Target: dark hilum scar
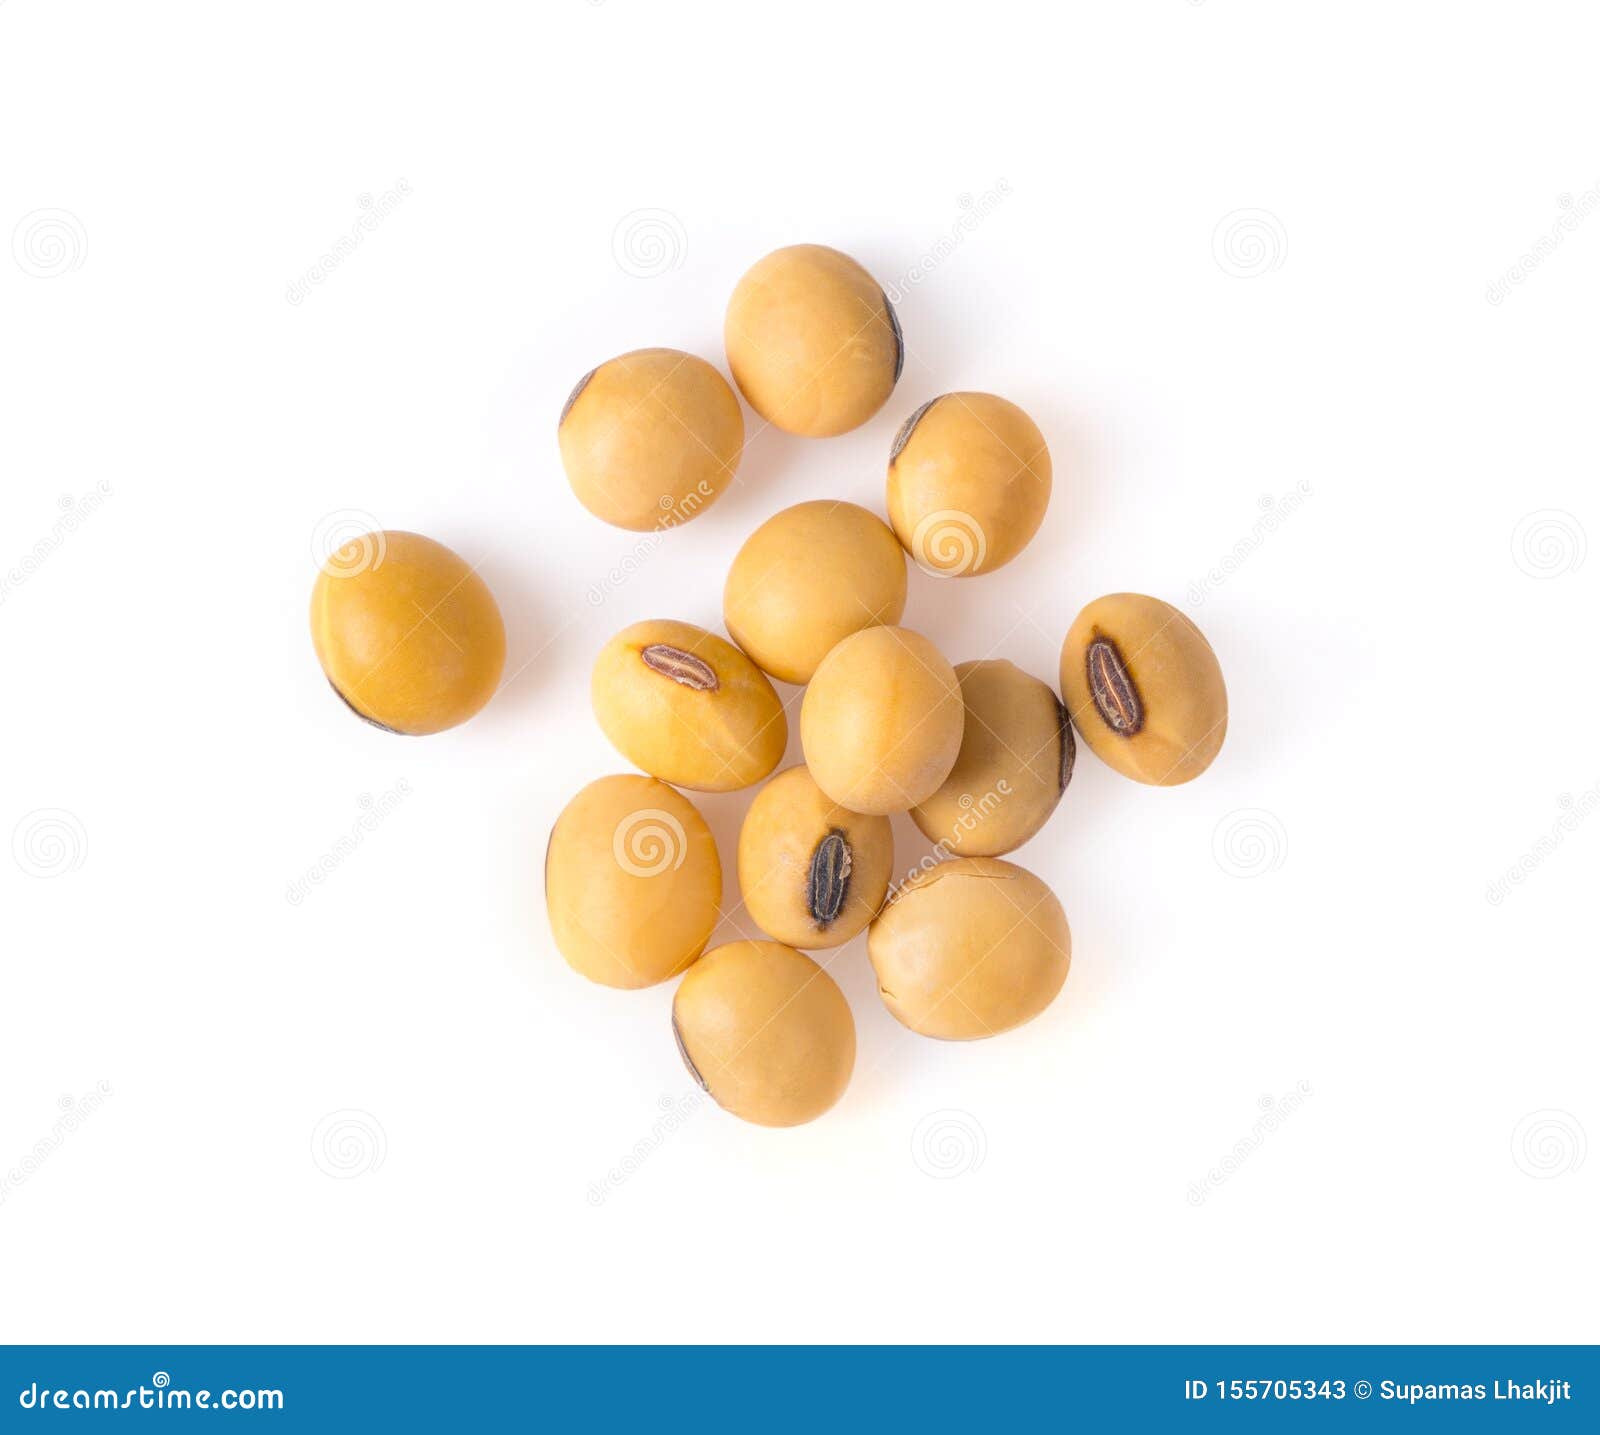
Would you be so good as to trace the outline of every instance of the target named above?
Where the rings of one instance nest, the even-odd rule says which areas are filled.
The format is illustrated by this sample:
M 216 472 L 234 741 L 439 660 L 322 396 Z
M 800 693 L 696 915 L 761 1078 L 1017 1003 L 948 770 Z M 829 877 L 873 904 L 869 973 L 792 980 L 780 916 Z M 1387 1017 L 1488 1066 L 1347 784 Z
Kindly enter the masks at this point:
M 1056 698 L 1058 717 L 1060 749 L 1059 784 L 1058 791 L 1064 793 L 1071 779 L 1074 768 L 1076 746 L 1067 706 Z
M 674 1011 L 672 1017 L 672 1029 L 676 1046 L 684 1065 L 701 1089 L 709 1093 L 709 1087 L 695 1065 L 688 1052 Z
M 593 377 L 596 370 L 591 370 L 582 377 L 571 392 L 562 409 L 558 424 L 558 428 L 564 423 L 573 406 Z
M 641 650 L 640 659 L 646 666 L 680 684 L 701 691 L 716 691 L 719 685 L 715 671 L 706 661 L 692 654 L 665 644 L 651 644 Z
M 807 908 L 819 930 L 823 930 L 837 918 L 846 901 L 853 863 L 851 850 L 843 830 L 834 827 L 817 845 L 813 853 L 807 880 Z
M 925 402 L 912 413 L 903 424 L 897 434 L 891 449 L 890 460 L 891 464 L 896 460 L 910 439 L 915 428 L 929 410 L 943 396 L 939 396 Z
M 339 688 L 329 678 L 329 686 L 344 705 L 361 720 L 382 731 L 397 735 L 411 735 L 381 723 L 361 712 Z
M 1115 643 L 1109 638 L 1098 636 L 1088 646 L 1086 658 L 1087 679 L 1093 701 L 1102 718 L 1115 734 L 1126 737 L 1134 736 L 1143 729 L 1144 715 L 1141 698 Z
M 884 292 L 883 302 L 896 346 L 895 362 L 892 383 L 897 384 L 903 372 L 905 349 L 902 330 L 894 305 Z

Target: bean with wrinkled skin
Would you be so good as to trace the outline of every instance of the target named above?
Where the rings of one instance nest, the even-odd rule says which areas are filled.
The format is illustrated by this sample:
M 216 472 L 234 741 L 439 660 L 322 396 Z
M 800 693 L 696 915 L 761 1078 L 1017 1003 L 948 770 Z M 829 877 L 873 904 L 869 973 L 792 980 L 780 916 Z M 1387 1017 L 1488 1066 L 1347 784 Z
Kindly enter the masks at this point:
M 788 1127 L 811 1121 L 831 1108 L 845 1092 L 854 1064 L 856 1043 L 853 1015 L 834 980 L 808 957 L 777 942 L 741 941 L 713 948 L 689 969 L 675 993 L 672 1010 L 673 1033 L 687 1069 L 720 1106 L 742 1119 L 765 1126 Z
M 852 812 L 834 803 L 819 789 L 804 765 L 779 773 L 761 789 L 744 818 L 738 844 L 738 872 L 745 908 L 758 927 L 778 941 L 803 949 L 833 948 L 846 942 L 863 930 L 878 911 L 887 888 L 893 861 L 892 829 L 888 818 Z
M 701 954 L 717 920 L 721 896 L 721 866 L 713 836 L 699 812 L 688 799 L 663 782 L 636 774 L 617 774 L 590 783 L 569 802 L 552 829 L 546 856 L 544 883 L 548 914 L 555 943 L 573 969 L 596 983 L 634 990 L 658 983 L 680 973 Z
M 496 691 L 504 666 L 506 645 L 503 621 L 492 593 L 473 569 L 451 549 L 419 534 L 393 530 L 366 534 L 329 557 L 315 583 L 311 603 L 311 630 L 316 655 L 334 691 L 358 716 L 388 731 L 413 735 L 436 733 L 462 723 L 479 711 Z
M 1052 467 L 1048 448 L 1038 427 L 1022 408 L 991 393 L 960 392 L 943 395 L 914 412 L 895 437 L 888 469 L 887 498 L 889 518 L 903 547 L 920 566 L 937 576 L 966 577 L 992 572 L 1017 556 L 1036 533 L 1045 515 L 1052 489 Z
M 1056 809 L 1072 773 L 1075 745 L 1065 709 L 1048 685 L 1002 659 L 956 664 L 965 710 L 963 739 L 957 761 L 941 788 L 910 814 L 923 834 L 957 856 L 998 856 L 1014 850 L 1035 835 Z
M 801 716 L 801 737 L 807 766 L 819 787 L 837 804 L 856 812 L 883 815 L 906 811 L 930 797 L 942 784 L 956 761 L 962 739 L 963 709 L 955 671 L 927 638 L 908 629 L 875 625 L 845 638 L 823 659 L 804 695 Z
M 882 997 L 892 1014 L 913 1031 L 941 1039 L 970 1040 L 998 1034 L 1033 1019 L 1052 1002 L 1066 980 L 1071 960 L 1071 932 L 1059 902 L 1044 881 L 1019 866 L 994 858 L 955 858 L 936 865 L 902 885 L 869 930 L 868 951 Z
M 624 756 L 651 775 L 676 785 L 706 791 L 733 791 L 763 779 L 779 763 L 787 744 L 788 728 L 783 707 L 767 677 L 732 643 L 693 625 L 665 619 L 632 624 L 612 637 L 598 655 L 590 682 L 593 707 L 602 730 Z
M 625 529 L 644 531 L 680 525 L 708 509 L 733 479 L 743 451 L 744 421 L 737 399 L 723 376 L 707 361 L 675 349 L 651 348 L 629 352 L 604 363 L 580 380 L 563 410 L 557 431 L 563 465 L 576 497 L 598 518 Z
M 1060 664 L 1061 690 L 1073 721 L 1088 746 L 1111 767 L 1134 780 L 1153 785 L 1179 785 L 1200 776 L 1217 756 L 1227 735 L 1228 699 L 1219 663 L 1209 643 L 1186 614 L 1157 598 L 1120 592 L 1095 599 L 1077 616 L 1064 641 Z
M 904 349 L 898 319 L 880 284 L 857 262 L 834 248 L 802 243 L 775 251 L 756 263 L 738 282 L 727 309 L 724 333 L 729 366 L 748 403 L 760 416 L 786 432 L 813 437 L 839 435 L 867 421 L 888 400 L 903 367 Z
M 769 675 L 795 685 L 809 682 L 822 659 L 840 640 L 868 625 L 898 623 L 907 597 L 906 559 L 891 529 L 868 510 L 843 501 L 819 500 L 787 507 L 761 525 L 741 547 L 730 569 L 724 589 L 724 621 L 731 636 Z

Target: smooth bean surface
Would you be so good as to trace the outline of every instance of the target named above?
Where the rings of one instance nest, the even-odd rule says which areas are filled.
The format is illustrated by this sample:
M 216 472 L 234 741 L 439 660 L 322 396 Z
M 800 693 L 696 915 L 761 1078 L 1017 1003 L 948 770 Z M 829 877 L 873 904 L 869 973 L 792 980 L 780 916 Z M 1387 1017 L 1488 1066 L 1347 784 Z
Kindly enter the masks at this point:
M 414 735 L 434 733 L 458 725 L 479 711 L 496 691 L 504 667 L 506 644 L 503 621 L 491 591 L 464 559 L 440 543 L 413 532 L 373 531 L 343 546 L 325 562 L 313 588 L 310 618 L 314 649 L 329 683 L 355 714 L 388 731 Z
M 558 430 L 563 466 L 576 496 L 594 515 L 611 524 L 638 532 L 676 526 L 696 517 L 716 500 L 735 476 L 742 454 L 745 426 L 736 396 L 722 375 L 702 358 L 672 348 L 651 348 L 628 352 L 597 367 L 581 380 L 565 404 Z
M 758 414 L 785 432 L 812 437 L 835 436 L 861 425 L 885 404 L 899 377 L 905 355 L 899 321 L 881 286 L 857 261 L 839 251 L 812 243 L 775 250 L 749 269 L 736 286 L 727 311 L 724 334 L 729 366 L 744 396 Z
M 744 818 L 738 844 L 738 872 L 745 908 L 758 927 L 777 940 L 799 948 L 818 949 L 842 945 L 864 929 L 878 911 L 886 891 L 893 860 L 892 826 L 886 817 L 858 814 L 837 805 L 822 792 L 804 766 L 795 766 L 775 776 L 761 789 Z
M 1066 980 L 1071 960 L 1071 935 L 1061 904 L 1041 879 L 1017 865 L 995 858 L 956 858 L 938 864 L 902 885 L 869 930 L 868 950 L 885 1004 L 901 1023 L 922 1034 L 955 1041 L 994 1036 L 1034 1018 L 1052 1002 Z
M 546 855 L 544 881 L 547 909 L 555 943 L 573 969 L 591 980 L 612 987 L 632 989 L 656 984 L 681 972 L 701 954 L 716 924 L 721 896 L 721 868 L 715 841 L 701 814 L 687 798 L 662 781 L 635 774 L 617 774 L 590 783 L 569 802 L 552 829 Z
M 689 1071 L 720 1106 L 746 1121 L 785 1128 L 811 1121 L 831 1108 L 845 1092 L 853 1069 L 856 1045 L 854 1022 L 848 1004 L 835 982 L 811 958 L 776 942 L 741 941 L 720 946 L 705 954 L 686 974 L 673 1000 L 672 1025 L 679 1050 Z
M 1072 774 L 1076 746 L 1067 714 L 1052 688 L 1003 659 L 956 664 L 965 712 L 962 745 L 955 765 L 940 789 L 910 813 L 922 833 L 957 856 L 999 856 L 1022 845 L 1044 825 L 1059 803 Z
M 732 643 L 695 625 L 667 620 L 650 620 L 628 626 L 607 642 L 597 658 L 591 680 L 592 705 L 602 730 L 622 755 L 650 774 L 679 786 L 708 791 L 729 791 L 748 786 L 768 775 L 782 758 L 789 732 L 783 706 L 765 675 Z
M 954 577 L 974 576 L 994 571 L 1018 555 L 1038 530 L 1049 502 L 1053 481 L 1051 460 L 1043 435 L 1027 413 L 1006 399 L 977 391 L 941 395 L 915 411 L 901 428 L 892 447 L 887 480 L 888 513 L 897 536 L 914 561 L 934 575 Z
M 1085 607 L 1069 629 L 1060 655 L 1061 690 L 1075 725 L 1091 750 L 1115 770 L 1137 781 L 1154 785 L 1179 785 L 1204 773 L 1222 747 L 1227 732 L 1228 700 L 1220 665 L 1209 643 L 1186 614 L 1161 600 L 1141 594 L 1121 593 L 1100 597 Z
M 869 625 L 898 623 L 906 604 L 907 578 L 905 557 L 889 526 L 862 507 L 841 501 L 820 499 L 785 509 L 763 523 L 739 549 L 724 588 L 724 620 L 730 634 L 763 670 L 786 683 L 808 683 L 822 659 L 842 638 Z
M 804 695 L 801 716 L 802 745 L 810 774 L 831 800 L 855 812 L 884 815 L 908 810 L 932 795 L 946 779 L 957 758 L 962 739 L 963 709 L 959 684 L 951 666 L 927 638 L 909 629 L 874 625 L 844 639 L 824 657 Z

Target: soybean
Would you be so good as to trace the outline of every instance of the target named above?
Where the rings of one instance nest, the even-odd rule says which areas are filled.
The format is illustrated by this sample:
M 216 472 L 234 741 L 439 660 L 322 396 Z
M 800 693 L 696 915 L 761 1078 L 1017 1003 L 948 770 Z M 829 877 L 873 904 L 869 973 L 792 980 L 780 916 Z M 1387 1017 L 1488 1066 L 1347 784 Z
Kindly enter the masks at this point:
M 928 639 L 906 628 L 874 625 L 845 638 L 824 657 L 804 695 L 801 716 L 801 737 L 807 767 L 820 788 L 835 802 L 855 812 L 883 815 L 910 810 L 936 792 L 954 765 L 962 742 L 963 712 L 960 689 L 954 670 Z
M 494 694 L 503 671 L 506 648 L 503 620 L 491 591 L 465 560 L 445 546 L 414 532 L 372 531 L 344 545 L 325 562 L 313 588 L 310 617 L 314 650 L 331 687 L 351 710 L 373 725 L 392 732 L 414 735 L 435 733 L 460 724 L 478 712 Z
M 1072 776 L 1076 746 L 1066 710 L 1050 687 L 1003 659 L 956 664 L 965 713 L 961 748 L 954 767 L 940 789 L 910 813 L 921 832 L 953 855 L 996 856 L 1015 850 L 1035 834 L 1054 812 Z
M 722 945 L 705 954 L 686 974 L 673 999 L 672 1024 L 679 1051 L 690 1073 L 721 1107 L 749 1122 L 774 1127 L 796 1126 L 821 1116 L 843 1096 L 853 1070 L 856 1042 L 851 1010 L 838 986 L 814 961 L 789 947 L 775 942 L 743 941 Z
M 1097 598 L 1082 610 L 1067 633 L 1060 659 L 1060 686 L 1073 721 L 1088 746 L 1111 767 L 1134 780 L 1153 785 L 1179 785 L 1200 776 L 1216 757 L 1226 736 L 1228 713 L 1227 693 L 1216 654 L 1194 623 L 1181 611 L 1159 599 L 1140 594 L 1120 593 Z
M 830 801 L 803 765 L 779 773 L 761 789 L 743 820 L 738 843 L 738 875 L 745 908 L 757 925 L 771 937 L 794 947 L 814 949 L 840 946 L 865 929 L 882 905 L 893 862 L 892 826 L 886 817 L 855 813 Z
M 777 766 L 787 745 L 788 729 L 784 709 L 769 681 L 743 652 L 724 639 L 689 623 L 652 619 L 625 628 L 604 645 L 592 670 L 592 706 L 603 732 L 624 756 L 651 775 L 679 786 L 715 792 L 732 791 L 761 780 Z
M 980 392 L 955 392 L 930 400 L 905 420 L 892 446 L 887 479 L 888 514 L 901 543 L 919 565 L 936 576 L 974 576 L 994 571 L 1017 556 L 1035 534 L 1043 519 L 1052 490 L 1052 463 L 1043 435 L 1027 413 L 1006 399 Z
M 835 249 L 803 243 L 774 251 L 749 269 L 736 286 L 725 317 L 725 344 L 730 368 L 748 403 L 768 422 L 789 433 L 820 438 L 843 433 L 869 420 L 886 402 L 903 369 L 904 347 L 898 319 L 883 289 L 857 261 Z
M 701 954 L 716 923 L 721 897 L 721 868 L 714 838 L 694 804 L 667 784 L 638 774 L 618 774 L 589 783 L 568 804 L 553 826 L 546 854 L 544 887 L 554 942 L 572 968 L 595 983 L 633 990 L 659 983 L 681 972 Z
M 885 1005 L 900 1022 L 920 1034 L 950 1040 L 971 1040 L 998 1034 L 1034 1018 L 1050 1004 L 1065 983 L 1071 960 L 1071 935 L 1061 904 L 1042 880 L 1019 866 L 995 858 L 956 858 L 938 864 L 902 885 L 869 930 L 868 951 Z
M 908 595 L 905 557 L 891 529 L 867 510 L 843 501 L 821 500 L 797 504 L 772 516 L 753 533 L 736 555 L 724 588 L 724 620 L 730 635 L 768 674 L 795 685 L 809 682 L 822 658 L 842 639 L 868 625 L 898 623 Z
M 744 424 L 739 404 L 729 385 L 712 365 L 694 355 L 666 347 L 632 351 L 602 364 L 581 379 L 563 408 L 558 430 L 563 465 L 576 497 L 598 518 L 625 529 L 643 531 L 680 525 L 707 510 L 733 479 L 742 455 Z

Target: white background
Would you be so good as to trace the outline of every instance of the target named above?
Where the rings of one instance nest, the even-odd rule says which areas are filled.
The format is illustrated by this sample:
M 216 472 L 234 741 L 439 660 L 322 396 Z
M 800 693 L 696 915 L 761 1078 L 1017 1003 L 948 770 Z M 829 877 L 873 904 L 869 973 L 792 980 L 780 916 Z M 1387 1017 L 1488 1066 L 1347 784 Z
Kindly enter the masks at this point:
M 0 1336 L 16 1340 L 1596 1340 L 1597 1055 L 1596 580 L 1599 195 L 1593 20 L 1586 6 L 984 5 L 273 5 L 9 2 L 0 6 L 0 379 L 1 749 L 0 954 Z M 938 1045 L 901 1029 L 878 1003 L 860 940 L 830 960 L 858 1020 L 859 1067 L 842 1105 L 806 1129 L 762 1131 L 695 1101 L 667 1029 L 671 986 L 625 994 L 585 985 L 551 947 L 538 876 L 548 826 L 579 785 L 623 766 L 588 713 L 588 668 L 607 635 L 645 616 L 718 624 L 725 567 L 756 523 L 799 499 L 838 495 L 880 510 L 888 441 L 918 402 L 953 387 L 998 390 L 1036 416 L 1055 456 L 1056 496 L 1036 541 L 999 575 L 955 583 L 914 573 L 907 618 L 957 661 L 995 653 L 1051 680 L 1071 616 L 1102 591 L 1141 589 L 1185 606 L 1220 653 L 1233 703 L 1227 747 L 1201 781 L 1168 791 L 1129 784 L 1087 754 L 1051 825 L 1016 856 L 1060 893 L 1076 942 L 1064 995 L 1032 1026 L 988 1043 Z M 797 240 L 841 246 L 902 294 L 907 370 L 889 406 L 849 437 L 809 442 L 752 425 L 739 483 L 710 511 L 653 548 L 588 516 L 562 478 L 554 422 L 572 382 L 595 363 L 637 345 L 683 346 L 719 363 L 726 296 L 755 258 Z M 434 535 L 480 565 L 509 623 L 508 683 L 484 714 L 452 734 L 405 741 L 356 722 L 327 690 L 306 631 L 317 545 L 350 514 Z M 704 800 L 730 869 L 727 937 L 745 929 L 730 858 L 747 793 Z M 352 231 L 362 242 L 291 303 L 290 288 Z M 403 180 L 402 200 L 370 231 L 358 222 Z M 898 867 L 928 847 L 897 819 Z

